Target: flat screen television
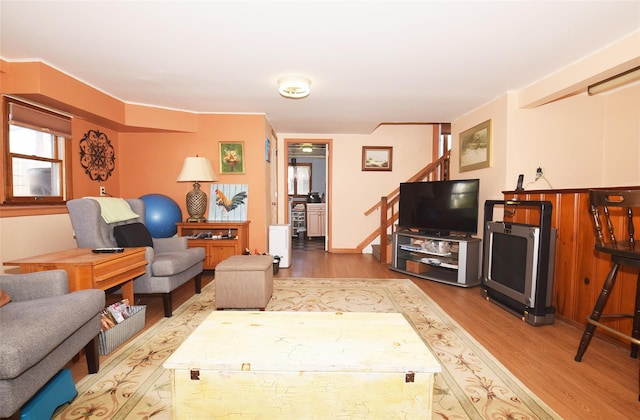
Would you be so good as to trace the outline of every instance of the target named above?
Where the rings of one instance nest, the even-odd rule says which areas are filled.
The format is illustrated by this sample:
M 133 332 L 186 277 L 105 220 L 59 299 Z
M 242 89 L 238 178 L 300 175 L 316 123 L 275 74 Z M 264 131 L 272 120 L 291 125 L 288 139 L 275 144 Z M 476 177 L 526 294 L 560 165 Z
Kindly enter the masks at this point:
M 454 233 L 463 234 L 467 236 L 477 234 L 479 199 L 479 179 L 402 183 L 400 185 L 399 213 L 398 226 L 403 229 L 414 229 L 425 234 L 441 236 L 446 236 Z

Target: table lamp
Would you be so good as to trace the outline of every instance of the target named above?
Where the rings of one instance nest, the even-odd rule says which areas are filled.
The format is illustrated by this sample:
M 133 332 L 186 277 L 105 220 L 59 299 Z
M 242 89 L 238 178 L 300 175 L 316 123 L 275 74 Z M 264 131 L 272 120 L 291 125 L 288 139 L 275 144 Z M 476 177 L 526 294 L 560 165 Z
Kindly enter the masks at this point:
M 206 222 L 204 215 L 207 207 L 207 196 L 205 192 L 201 190 L 199 182 L 203 181 L 208 182 L 217 181 L 216 175 L 208 158 L 197 156 L 195 157 L 186 157 L 181 171 L 177 179 L 178 182 L 193 182 L 193 190 L 189 191 L 186 196 L 186 205 L 189 216 L 186 221 L 189 222 Z

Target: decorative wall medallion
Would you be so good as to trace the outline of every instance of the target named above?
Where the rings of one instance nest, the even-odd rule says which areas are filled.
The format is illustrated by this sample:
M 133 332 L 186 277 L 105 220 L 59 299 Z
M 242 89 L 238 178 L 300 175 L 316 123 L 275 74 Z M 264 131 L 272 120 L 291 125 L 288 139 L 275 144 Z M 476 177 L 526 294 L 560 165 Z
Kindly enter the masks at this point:
M 106 134 L 96 130 L 89 130 L 80 141 L 80 162 L 86 173 L 92 180 L 100 181 L 104 181 L 108 179 L 115 167 L 115 151 L 111 143 Z

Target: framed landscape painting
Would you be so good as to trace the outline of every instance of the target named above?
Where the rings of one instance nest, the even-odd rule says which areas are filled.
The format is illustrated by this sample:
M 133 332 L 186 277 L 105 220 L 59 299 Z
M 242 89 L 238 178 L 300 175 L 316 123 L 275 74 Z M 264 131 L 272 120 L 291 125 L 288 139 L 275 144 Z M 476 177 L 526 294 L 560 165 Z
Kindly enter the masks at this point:
M 392 147 L 382 146 L 362 146 L 362 171 L 392 171 Z
M 222 174 L 244 174 L 244 142 L 219 142 L 220 172 Z
M 486 121 L 460 133 L 460 172 L 464 172 L 479 169 L 490 167 L 491 145 L 491 120 Z

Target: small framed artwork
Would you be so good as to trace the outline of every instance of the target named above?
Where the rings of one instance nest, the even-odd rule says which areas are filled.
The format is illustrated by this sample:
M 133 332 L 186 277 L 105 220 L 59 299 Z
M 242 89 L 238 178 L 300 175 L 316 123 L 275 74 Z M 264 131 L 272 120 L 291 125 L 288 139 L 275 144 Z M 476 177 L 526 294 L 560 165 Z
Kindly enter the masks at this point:
M 244 142 L 219 142 L 220 172 L 222 174 L 244 174 Z
M 464 172 L 479 169 L 490 167 L 491 147 L 491 120 L 486 121 L 460 133 L 459 139 L 460 155 L 460 172 Z
M 270 141 L 267 137 L 267 139 L 265 139 L 265 158 L 266 162 L 270 162 Z
M 362 171 L 392 171 L 392 147 L 382 146 L 362 146 Z
M 208 220 L 217 222 L 240 221 L 247 221 L 248 197 L 248 184 L 211 184 L 209 196 L 209 216 Z

